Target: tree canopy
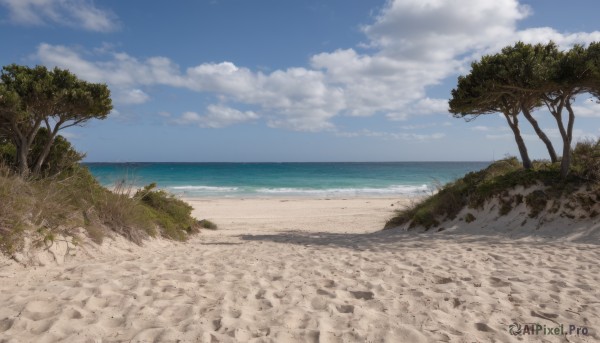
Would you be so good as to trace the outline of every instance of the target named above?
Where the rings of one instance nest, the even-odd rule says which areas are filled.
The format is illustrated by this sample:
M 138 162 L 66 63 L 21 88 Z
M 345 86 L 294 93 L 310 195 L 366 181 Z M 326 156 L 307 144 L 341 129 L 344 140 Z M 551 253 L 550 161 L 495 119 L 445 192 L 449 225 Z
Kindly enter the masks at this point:
M 57 68 L 50 70 L 43 66 L 30 67 L 13 64 L 3 67 L 0 77 L 0 136 L 9 141 L 15 146 L 16 152 L 14 163 L 15 167 L 22 176 L 32 173 L 37 176 L 41 171 L 60 130 L 70 127 L 83 124 L 91 119 L 105 119 L 112 109 L 112 102 L 110 96 L 110 91 L 105 84 L 91 83 L 80 79 L 69 71 Z M 38 151 L 36 161 L 31 161 L 30 155 L 34 141 L 41 127 L 45 128 L 44 144 Z
M 546 146 L 552 162 L 558 161 L 558 157 L 550 140 L 540 127 L 531 113 L 545 105 L 556 121 L 563 143 L 563 153 L 561 161 L 561 175 L 566 176 L 569 170 L 573 127 L 575 116 L 572 105 L 577 95 L 588 93 L 598 98 L 600 91 L 600 43 L 593 43 L 586 47 L 578 45 L 567 51 L 560 51 L 554 43 L 532 45 L 519 42 L 512 46 L 506 47 L 499 53 L 482 57 L 480 61 L 473 62 L 469 75 L 459 77 L 457 87 L 452 90 L 452 97 L 449 102 L 451 112 L 457 117 L 465 117 L 474 118 L 480 115 L 494 113 L 503 113 L 514 134 L 525 168 L 530 168 L 531 164 L 525 144 L 520 134 L 518 118 L 520 112 L 529 121 L 538 136 Z M 566 125 L 563 116 L 564 108 L 568 114 Z

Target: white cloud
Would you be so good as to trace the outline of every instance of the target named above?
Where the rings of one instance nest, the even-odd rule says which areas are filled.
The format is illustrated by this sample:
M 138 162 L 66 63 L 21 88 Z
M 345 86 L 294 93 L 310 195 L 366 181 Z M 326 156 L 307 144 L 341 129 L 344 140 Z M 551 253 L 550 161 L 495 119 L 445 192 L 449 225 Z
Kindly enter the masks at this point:
M 180 68 L 167 57 L 154 57 L 142 61 L 123 53 L 111 53 L 110 61 L 98 61 L 94 62 L 86 60 L 74 49 L 58 45 L 41 44 L 38 49 L 37 56 L 44 64 L 67 68 L 84 79 L 95 82 L 105 82 L 112 86 L 119 94 L 122 90 L 138 85 L 151 85 L 158 84 L 191 89 L 200 92 L 216 93 L 227 99 L 259 107 L 267 115 L 269 126 L 290 128 L 294 130 L 313 131 L 325 130 L 333 126 L 328 120 L 345 108 L 343 94 L 343 90 L 327 85 L 323 72 L 301 68 L 292 68 L 285 70 L 277 70 L 268 74 L 238 67 L 231 62 L 213 63 L 204 63 L 181 72 Z M 125 94 L 118 97 L 124 98 Z
M 577 117 L 600 117 L 600 104 L 596 101 L 592 99 L 588 99 L 579 105 L 573 106 L 573 111 Z
M 141 60 L 125 53 L 109 52 L 102 55 L 104 60 L 93 60 L 72 48 L 58 45 L 40 44 L 36 55 L 44 64 L 65 67 L 84 78 L 98 82 L 107 82 L 117 93 L 152 85 L 164 85 L 184 88 L 213 95 L 223 104 L 236 103 L 260 113 L 268 126 L 307 131 L 335 130 L 332 119 L 337 116 L 362 116 L 383 115 L 392 120 L 403 120 L 413 116 L 447 113 L 447 100 L 428 97 L 426 90 L 461 72 L 465 72 L 470 61 L 485 53 L 493 52 L 520 39 L 529 42 L 545 42 L 551 38 L 563 46 L 600 39 L 600 32 L 563 34 L 551 28 L 530 28 L 522 30 L 517 29 L 517 22 L 531 14 L 530 9 L 515 0 L 482 1 L 478 0 L 390 0 L 376 16 L 373 23 L 362 28 L 367 38 L 368 50 L 350 48 L 320 53 L 310 57 L 309 66 L 270 71 L 254 70 L 226 61 L 215 63 L 201 63 L 183 70 L 169 58 L 159 56 Z M 207 110 L 207 114 L 200 117 L 208 118 L 211 111 Z
M 183 125 L 192 124 L 207 128 L 220 128 L 236 124 L 255 120 L 259 118 L 257 114 L 251 111 L 247 111 L 243 112 L 232 108 L 220 105 L 208 105 L 205 115 L 201 115 L 195 112 L 186 112 L 182 114 L 182 116 L 174 120 L 175 123 Z
M 10 20 L 15 23 L 26 25 L 42 25 L 52 23 L 56 24 L 83 28 L 87 30 L 105 32 L 117 29 L 118 25 L 115 19 L 115 15 L 109 11 L 100 9 L 94 6 L 92 0 L 0 0 L 0 6 L 5 6 L 8 10 Z
M 124 104 L 141 104 L 147 102 L 150 98 L 148 94 L 139 89 L 132 89 L 128 90 L 121 91 L 118 97 L 117 102 Z
M 558 44 L 560 48 L 567 49 L 576 44 L 583 44 L 600 40 L 600 32 L 596 31 L 588 33 L 585 32 L 569 33 L 564 34 L 559 32 L 552 28 L 546 27 L 534 28 L 527 29 L 517 32 L 518 39 L 527 43 L 535 43 L 553 41 Z
M 388 2 L 386 6 L 376 19 L 374 24 L 366 26 L 362 29 L 371 40 L 371 45 L 380 48 L 385 55 L 416 61 L 446 61 L 453 60 L 460 55 L 471 50 L 484 48 L 499 38 L 512 36 L 516 28 L 516 22 L 530 14 L 530 10 L 526 7 L 521 5 L 515 0 L 498 0 L 494 1 L 464 0 L 445 1 L 437 0 L 396 0 Z

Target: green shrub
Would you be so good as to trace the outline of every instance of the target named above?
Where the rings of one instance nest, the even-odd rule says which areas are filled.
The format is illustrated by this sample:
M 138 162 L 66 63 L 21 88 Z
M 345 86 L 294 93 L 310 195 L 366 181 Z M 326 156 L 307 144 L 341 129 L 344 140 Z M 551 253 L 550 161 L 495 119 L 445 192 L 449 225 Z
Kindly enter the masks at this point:
M 198 231 L 198 224 L 191 214 L 193 208 L 185 202 L 162 190 L 154 190 L 157 184 L 153 183 L 137 191 L 133 198 L 139 200 L 142 204 L 146 206 L 149 211 L 150 216 L 159 224 L 163 231 L 163 235 L 170 238 L 178 240 L 185 240 L 187 235 Z
M 198 225 L 203 228 L 211 230 L 217 230 L 218 228 L 218 226 L 214 223 L 208 220 L 204 219 L 199 221 L 198 220 Z
M 600 139 L 596 141 L 588 140 L 576 144 L 572 154 L 572 162 L 571 169 L 574 174 L 586 180 L 597 182 L 600 182 Z
M 529 194 L 525 198 L 525 202 L 527 207 L 530 211 L 529 216 L 533 218 L 538 216 L 540 212 L 544 210 L 549 200 L 548 194 L 541 190 L 536 190 Z

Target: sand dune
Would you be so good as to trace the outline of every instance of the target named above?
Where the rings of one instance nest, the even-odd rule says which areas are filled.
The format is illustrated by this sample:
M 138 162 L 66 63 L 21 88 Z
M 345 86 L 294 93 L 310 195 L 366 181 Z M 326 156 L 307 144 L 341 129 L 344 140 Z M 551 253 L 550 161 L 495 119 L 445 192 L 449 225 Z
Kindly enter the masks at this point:
M 566 331 L 571 324 L 588 329 L 588 335 L 550 336 L 525 336 L 525 341 L 576 342 L 595 342 L 600 340 L 600 251 L 596 242 L 580 243 L 523 238 L 518 240 L 484 235 L 445 233 L 415 235 L 391 231 L 375 232 L 398 204 L 390 199 L 308 200 L 219 200 L 194 202 L 198 212 L 222 226 L 219 231 L 205 231 L 184 245 L 151 240 L 144 248 L 129 246 L 118 240 L 102 248 L 88 247 L 97 254 L 95 259 L 81 258 L 59 265 L 25 269 L 3 260 L 0 272 L 0 341 L 5 342 L 178 342 L 518 342 L 519 338 L 509 334 L 509 325 L 516 323 L 538 323 L 549 328 L 563 324 Z

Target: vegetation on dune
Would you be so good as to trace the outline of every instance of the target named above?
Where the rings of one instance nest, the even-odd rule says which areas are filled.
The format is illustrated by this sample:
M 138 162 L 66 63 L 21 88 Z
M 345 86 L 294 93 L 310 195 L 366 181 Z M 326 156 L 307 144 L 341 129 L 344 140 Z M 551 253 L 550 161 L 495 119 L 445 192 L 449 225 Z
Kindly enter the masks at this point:
M 481 209 L 490 200 L 499 199 L 499 215 L 506 215 L 515 207 L 522 203 L 526 204 L 530 217 L 537 217 L 550 201 L 555 205 L 550 211 L 558 211 L 561 200 L 565 200 L 568 206 L 581 209 L 586 212 L 588 217 L 596 217 L 593 206 L 600 202 L 600 140 L 580 142 L 572 151 L 573 161 L 570 174 L 565 178 L 561 177 L 560 163 L 552 163 L 548 161 L 533 162 L 531 168 L 527 169 L 514 157 L 497 161 L 481 171 L 472 172 L 457 180 L 444 186 L 435 194 L 407 208 L 398 210 L 395 216 L 385 224 L 386 229 L 407 225 L 411 228 L 421 227 L 429 229 L 439 226 L 442 222 L 456 219 L 464 208 Z M 534 191 L 525 196 L 521 194 L 513 194 L 509 192 L 519 186 L 528 187 L 541 184 L 544 189 Z M 468 223 L 477 220 L 473 213 L 467 213 L 463 219 Z M 585 188 L 585 193 L 575 191 Z M 564 215 L 572 216 L 568 212 Z
M 81 80 L 67 70 L 11 65 L 3 68 L 0 78 L 0 251 L 11 255 L 21 250 L 27 238 L 35 245 L 48 245 L 60 237 L 75 236 L 82 227 L 93 241 L 100 243 L 111 231 L 122 235 L 139 244 L 146 237 L 160 236 L 176 240 L 184 240 L 190 235 L 196 233 L 202 225 L 191 216 L 192 207 L 164 191 L 155 189 L 156 184 L 152 184 L 134 193 L 132 187 L 122 182 L 111 191 L 101 186 L 80 162 L 85 155 L 76 151 L 67 139 L 59 134 L 62 129 L 76 125 L 81 125 L 92 119 L 105 119 L 112 108 L 110 93 L 106 85 L 89 83 Z
M 0 174 L 0 250 L 10 255 L 22 248 L 25 237 L 35 237 L 40 243 L 61 236 L 73 236 L 82 227 L 94 241 L 100 243 L 111 231 L 121 235 L 139 244 L 147 237 L 161 236 L 169 239 L 186 240 L 190 235 L 198 232 L 200 225 L 191 215 L 192 208 L 186 203 L 163 191 L 152 190 L 149 186 L 133 195 L 132 187 L 122 185 L 111 191 L 101 186 L 93 177 L 85 167 L 73 166 L 69 172 L 46 178 L 26 180 L 4 168 Z
M 438 226 L 442 221 L 453 220 L 466 208 L 481 209 L 490 199 L 497 199 L 499 204 L 498 215 L 505 215 L 524 202 L 531 217 L 536 217 L 552 203 L 550 211 L 558 212 L 563 202 L 572 210 L 578 207 L 586 211 L 588 217 L 595 217 L 597 213 L 594 204 L 600 202 L 600 140 L 581 142 L 572 148 L 575 117 L 573 104 L 577 96 L 584 94 L 600 100 L 600 43 L 592 43 L 587 46 L 576 45 L 568 51 L 562 51 L 553 43 L 532 45 L 519 42 L 511 46 L 506 47 L 496 54 L 483 56 L 480 60 L 472 63 L 470 73 L 460 77 L 449 101 L 449 111 L 456 117 L 472 120 L 481 115 L 499 113 L 504 116 L 513 134 L 520 154 L 521 162 L 514 158 L 508 158 L 494 163 L 484 170 L 470 173 L 458 180 L 444 186 L 434 195 L 409 208 L 399 211 L 384 227 L 391 228 L 407 224 L 409 228 L 420 227 L 427 229 Z M 521 133 L 520 114 L 530 123 L 537 135 L 547 148 L 550 161 L 535 162 L 530 159 L 527 147 Z M 539 108 L 545 108 L 555 120 L 563 143 L 562 156 L 558 156 L 552 143 L 531 113 Z M 518 186 L 528 187 L 542 184 L 543 188 L 527 194 L 511 193 Z M 469 223 L 478 219 L 469 211 L 460 219 Z M 571 212 L 565 211 L 560 214 L 575 218 Z M 586 188 L 585 192 L 576 192 L 582 188 Z

